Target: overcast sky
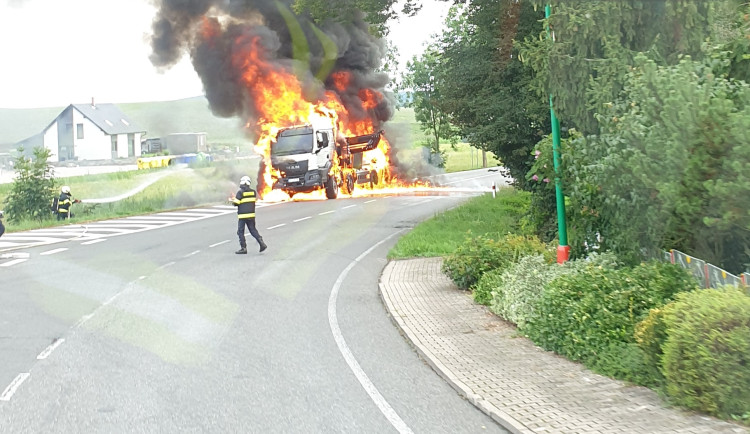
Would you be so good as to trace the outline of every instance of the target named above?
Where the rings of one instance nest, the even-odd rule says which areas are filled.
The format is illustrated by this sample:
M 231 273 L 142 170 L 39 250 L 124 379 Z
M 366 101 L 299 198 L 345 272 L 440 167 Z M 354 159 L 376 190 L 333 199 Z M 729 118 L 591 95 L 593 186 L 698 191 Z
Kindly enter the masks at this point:
M 149 61 L 150 48 L 148 40 L 155 9 L 145 0 L 0 0 L 0 108 L 62 107 L 72 103 L 86 103 L 93 98 L 100 103 L 117 103 L 174 100 L 202 94 L 202 86 L 187 57 L 179 64 L 166 71 L 158 72 Z M 423 43 L 442 26 L 448 3 L 425 0 L 426 7 L 415 17 L 391 24 L 391 38 L 398 47 L 402 66 L 414 55 L 420 53 Z

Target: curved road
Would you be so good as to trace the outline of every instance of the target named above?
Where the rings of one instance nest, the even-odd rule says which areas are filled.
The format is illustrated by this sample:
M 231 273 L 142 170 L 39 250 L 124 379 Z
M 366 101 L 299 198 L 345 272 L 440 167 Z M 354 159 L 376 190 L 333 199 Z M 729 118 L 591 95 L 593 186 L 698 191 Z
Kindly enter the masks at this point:
M 261 255 L 249 236 L 250 254 L 236 256 L 236 216 L 227 213 L 110 237 L 95 243 L 78 239 L 22 249 L 29 256 L 0 269 L 0 432 L 152 432 L 451 433 L 506 432 L 460 396 L 418 357 L 392 324 L 378 295 L 378 278 L 386 262 L 385 255 L 400 236 L 420 221 L 463 202 L 471 193 L 434 195 L 373 197 L 259 206 L 257 226 L 270 248 Z M 455 175 L 453 187 L 461 188 L 460 178 L 488 189 L 492 182 L 503 183 L 500 174 L 480 171 Z

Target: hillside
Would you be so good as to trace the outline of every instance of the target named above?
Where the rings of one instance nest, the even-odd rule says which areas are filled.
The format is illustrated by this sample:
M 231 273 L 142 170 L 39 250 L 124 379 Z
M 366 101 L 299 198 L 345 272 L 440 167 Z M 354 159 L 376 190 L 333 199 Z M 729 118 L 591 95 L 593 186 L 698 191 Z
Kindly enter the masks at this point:
M 176 132 L 206 132 L 210 142 L 215 149 L 220 149 L 225 146 L 248 146 L 249 142 L 244 134 L 239 119 L 228 119 L 215 117 L 211 112 L 204 97 L 194 97 L 181 100 L 137 103 L 116 104 L 128 117 L 147 131 L 147 137 L 157 137 Z M 20 109 L 0 109 L 0 152 L 9 152 L 17 142 L 42 131 L 66 107 L 54 107 L 50 108 Z
M 244 132 L 241 121 L 236 118 L 225 119 L 214 116 L 209 109 L 207 101 L 202 96 L 179 100 L 169 101 L 116 104 L 133 121 L 144 128 L 147 132 L 146 138 L 163 136 L 167 134 L 181 132 L 206 132 L 209 144 L 215 149 L 240 147 L 244 148 L 252 144 Z M 20 109 L 0 109 L 0 153 L 12 151 L 16 142 L 41 132 L 65 107 L 52 108 Z M 410 147 L 416 141 L 424 138 L 415 122 L 412 109 L 403 109 L 396 112 L 395 116 L 385 127 L 389 137 L 395 139 L 396 145 Z

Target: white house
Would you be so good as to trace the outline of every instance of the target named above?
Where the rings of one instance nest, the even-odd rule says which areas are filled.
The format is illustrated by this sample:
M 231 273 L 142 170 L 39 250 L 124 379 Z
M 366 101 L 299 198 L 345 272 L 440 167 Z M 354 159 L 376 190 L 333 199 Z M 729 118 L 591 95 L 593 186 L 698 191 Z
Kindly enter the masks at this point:
M 27 153 L 35 147 L 43 146 L 51 151 L 50 162 L 73 160 L 105 160 L 129 157 L 137 157 L 141 155 L 141 137 L 147 132 L 135 124 L 113 104 L 94 104 L 93 99 L 91 104 L 71 104 L 66 108 L 40 133 L 18 143 L 16 147 L 23 146 Z

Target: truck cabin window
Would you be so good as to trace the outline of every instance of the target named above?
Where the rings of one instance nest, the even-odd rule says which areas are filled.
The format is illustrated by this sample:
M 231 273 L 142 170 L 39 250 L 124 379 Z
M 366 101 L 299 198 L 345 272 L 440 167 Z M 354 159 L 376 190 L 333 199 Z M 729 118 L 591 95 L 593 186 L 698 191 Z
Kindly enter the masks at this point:
M 272 146 L 272 155 L 288 155 L 308 153 L 313 152 L 313 146 L 314 142 L 313 137 L 313 133 L 311 128 L 302 128 L 304 129 L 282 130 L 277 137 L 277 141 Z
M 317 145 L 319 148 L 323 148 L 327 146 L 328 144 L 328 133 L 326 132 L 318 131 L 317 134 Z

